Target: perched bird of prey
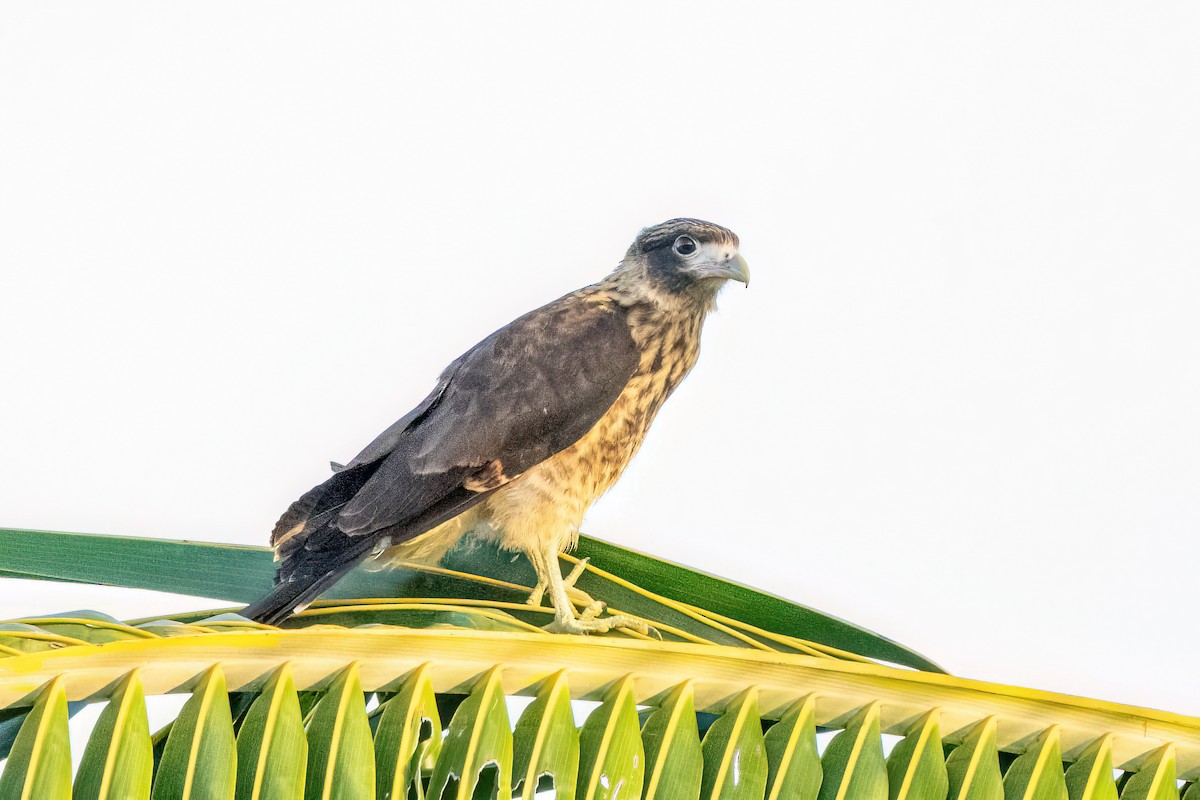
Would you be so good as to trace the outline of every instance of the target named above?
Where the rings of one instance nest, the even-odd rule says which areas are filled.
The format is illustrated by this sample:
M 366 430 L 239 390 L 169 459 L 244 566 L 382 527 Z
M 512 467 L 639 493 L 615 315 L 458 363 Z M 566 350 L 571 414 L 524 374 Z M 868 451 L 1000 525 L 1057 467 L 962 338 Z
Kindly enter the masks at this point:
M 451 364 L 421 403 L 382 433 L 353 460 L 294 502 L 278 521 L 271 538 L 278 563 L 275 587 L 266 597 L 245 609 L 246 617 L 273 624 L 302 609 L 358 563 L 371 556 L 387 558 L 442 551 L 467 532 L 528 556 L 540 581 L 529 601 L 538 604 L 547 591 L 556 613 L 551 631 L 584 633 L 645 625 L 622 616 L 597 617 L 604 604 L 592 603 L 578 615 L 567 593 L 578 571 L 563 579 L 557 555 L 575 544 L 585 511 L 617 480 L 639 448 L 661 405 L 697 362 L 702 324 L 726 281 L 750 281 L 737 236 L 722 226 L 694 219 L 675 219 L 643 230 L 608 277 L 528 313 L 484 339 Z

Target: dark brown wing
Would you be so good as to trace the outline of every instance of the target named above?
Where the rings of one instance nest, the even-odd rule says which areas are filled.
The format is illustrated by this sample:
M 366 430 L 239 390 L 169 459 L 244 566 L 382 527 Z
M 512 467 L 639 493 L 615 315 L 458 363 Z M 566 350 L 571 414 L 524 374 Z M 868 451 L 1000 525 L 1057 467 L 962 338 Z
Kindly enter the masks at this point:
M 273 537 L 281 563 L 273 595 L 246 610 L 261 619 L 277 620 L 331 584 L 386 536 L 394 543 L 412 537 L 468 509 L 499 484 L 496 473 L 511 479 L 580 439 L 613 404 L 637 368 L 639 356 L 623 309 L 593 290 L 569 295 L 530 313 L 491 335 L 454 362 L 443 374 L 435 391 L 420 405 L 378 437 L 344 469 L 297 501 L 281 519 Z

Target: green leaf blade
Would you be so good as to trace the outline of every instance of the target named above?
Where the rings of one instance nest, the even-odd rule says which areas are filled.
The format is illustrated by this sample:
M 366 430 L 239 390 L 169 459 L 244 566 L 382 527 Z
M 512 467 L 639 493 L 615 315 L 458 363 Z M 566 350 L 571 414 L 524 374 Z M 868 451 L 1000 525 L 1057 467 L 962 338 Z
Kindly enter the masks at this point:
M 1099 738 L 1087 746 L 1066 772 L 1065 777 L 1069 800 L 1118 800 L 1118 794 L 1113 773 L 1112 750 L 1112 738 L 1110 734 Z
M 470 800 L 486 770 L 495 770 L 496 794 L 500 800 L 511 800 L 513 742 L 498 666 L 494 667 L 478 680 L 468 698 L 455 711 L 429 783 L 429 798 L 440 799 L 453 778 L 458 780 L 453 797 L 457 800 Z
M 275 671 L 249 709 L 237 736 L 238 773 L 235 797 L 239 800 L 291 800 L 304 796 L 308 748 L 300 705 L 290 666 L 286 663 Z
M 627 676 L 608 691 L 603 703 L 590 714 L 580 733 L 580 758 L 577 796 L 585 800 L 614 800 L 641 796 L 644 783 L 645 753 L 641 738 L 637 713 L 633 698 L 633 680 Z
M 879 703 L 871 703 L 856 714 L 845 728 L 831 740 L 822 758 L 824 778 L 819 795 L 820 800 L 888 800 L 888 782 L 887 769 L 882 750 Z
M 559 671 L 545 681 L 534 702 L 527 707 L 519 719 L 513 737 L 514 766 L 513 771 L 514 790 L 520 789 L 522 800 L 533 800 L 541 776 L 549 776 L 553 781 L 556 800 L 574 800 L 580 756 L 579 733 L 575 727 L 569 687 L 565 671 Z
M 309 746 L 305 791 L 305 800 L 360 800 L 374 796 L 375 786 L 374 749 L 357 662 L 339 673 L 312 711 L 307 731 Z
M 225 800 L 233 794 L 236 783 L 236 747 L 230 705 L 224 676 L 219 666 L 212 666 L 204 675 L 172 726 L 156 776 L 152 796 L 153 800 Z
M 728 617 L 732 617 L 769 631 L 803 638 L 862 655 L 922 670 L 944 672 L 938 665 L 918 653 L 888 638 L 831 615 L 741 584 L 588 536 L 580 536 L 576 556 L 589 558 L 591 562 L 636 584 L 654 587 L 655 592 L 668 598 L 687 603 L 695 603 L 696 598 L 704 598 L 704 607 Z M 589 586 L 586 574 L 578 586 L 596 597 L 606 599 L 604 589 Z M 649 617 L 636 607 L 622 610 Z
M 43 688 L 33 709 L 26 717 L 17 736 L 0 781 L 0 800 L 70 800 L 72 792 L 71 783 L 71 763 L 66 694 L 63 685 L 63 680 L 60 676 Z
M 732 702 L 722 715 L 707 731 L 702 744 L 704 766 L 701 796 L 707 800 L 758 800 L 764 796 L 768 774 L 766 748 L 760 720 L 756 690 L 749 689 Z
M 696 719 L 694 686 L 691 681 L 686 681 L 673 689 L 663 703 L 651 714 L 642 730 L 642 737 L 646 761 L 646 782 L 644 800 L 698 800 L 702 788 L 704 761 L 701 741 Z
M 949 785 L 948 800 L 1004 800 L 1003 779 L 999 764 L 999 755 L 996 742 L 996 719 L 988 717 L 971 728 L 962 744 L 955 748 L 946 761 Z
M 1036 738 L 1033 745 L 1010 766 L 1004 778 L 1004 788 L 1005 800 L 1069 800 L 1061 756 L 1060 734 L 1057 726 L 1052 726 Z
M 386 701 L 378 711 L 379 721 L 375 736 L 375 755 L 377 768 L 376 793 L 378 800 L 406 800 L 410 787 L 419 782 L 423 765 L 432 764 L 440 751 L 442 726 L 430 677 L 432 666 L 426 662 L 406 678 L 396 696 Z
M 1130 779 L 1121 793 L 1120 800 L 1176 800 L 1179 796 L 1176 784 L 1176 759 L 1174 745 L 1164 745 L 1138 761 L 1138 770 Z
M 143 690 L 137 669 L 127 675 L 110 698 L 108 705 L 101 714 L 86 745 L 74 788 L 74 799 L 79 800 L 145 800 L 150 797 L 153 763 L 153 755 Z
M 823 780 L 823 774 L 816 741 L 815 710 L 816 698 L 810 694 L 794 703 L 785 710 L 779 722 L 772 726 L 764 736 L 769 767 L 767 800 L 816 800 Z
M 274 563 L 270 549 L 201 542 L 0 528 L 0 576 L 142 588 L 247 603 L 266 595 L 273 584 Z M 938 673 L 942 669 L 925 657 L 885 637 L 828 614 L 728 580 L 583 535 L 577 554 L 632 583 L 649 587 L 669 601 L 693 604 L 701 597 L 710 611 L 781 635 L 794 636 L 864 656 Z M 329 598 L 417 596 L 524 600 L 528 590 L 499 588 L 491 583 L 400 568 L 376 572 L 357 568 L 322 596 Z M 584 574 L 578 587 L 626 613 L 679 626 L 694 635 L 722 643 L 746 646 L 743 641 L 654 600 L 594 574 Z M 483 547 L 462 547 L 448 555 L 463 568 L 487 578 L 529 583 L 533 571 L 523 557 L 514 564 L 509 556 Z
M 164 591 L 238 602 L 250 602 L 271 590 L 274 567 L 271 552 L 265 548 L 160 539 L 0 528 L 0 552 L 4 556 L 0 565 L 7 577 L 89 583 Z
M 937 711 L 933 710 L 911 727 L 904 738 L 895 747 L 887 760 L 890 800 L 945 800 L 949 788 L 946 765 L 944 759 Z

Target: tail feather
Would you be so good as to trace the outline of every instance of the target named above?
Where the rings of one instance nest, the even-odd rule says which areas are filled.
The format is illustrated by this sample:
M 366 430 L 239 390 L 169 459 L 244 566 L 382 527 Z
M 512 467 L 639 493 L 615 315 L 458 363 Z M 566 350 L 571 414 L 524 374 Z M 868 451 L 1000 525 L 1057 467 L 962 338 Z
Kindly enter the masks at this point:
M 306 528 L 310 528 L 314 517 L 338 509 L 351 499 L 379 466 L 376 462 L 348 469 L 344 468 L 310 490 L 293 502 L 276 523 L 271 535 L 271 544 L 276 547 Z
M 274 626 L 308 605 L 377 548 L 403 543 L 457 516 L 490 495 L 495 489 L 473 491 L 450 481 L 444 492 L 428 499 L 411 513 L 373 530 L 347 532 L 338 525 L 343 508 L 378 468 L 376 463 L 348 467 L 306 493 L 287 510 L 276 525 L 271 538 L 278 563 L 275 587 L 265 597 L 244 608 L 242 616 Z
M 287 581 L 279 583 L 264 597 L 248 606 L 241 612 L 242 616 L 257 622 L 270 625 L 277 625 L 293 614 L 301 611 L 341 577 L 342 572 L 328 572 L 313 581 Z

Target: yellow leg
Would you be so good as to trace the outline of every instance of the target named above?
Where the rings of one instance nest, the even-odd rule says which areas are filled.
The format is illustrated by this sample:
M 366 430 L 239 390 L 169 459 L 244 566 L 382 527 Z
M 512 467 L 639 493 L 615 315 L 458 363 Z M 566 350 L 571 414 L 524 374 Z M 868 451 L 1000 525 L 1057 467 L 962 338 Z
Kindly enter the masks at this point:
M 548 591 L 555 611 L 555 620 L 544 628 L 550 632 L 582 634 L 608 631 L 619 628 L 629 628 L 649 635 L 649 627 L 643 621 L 622 615 L 600 618 L 596 616 L 606 608 L 603 603 L 588 598 L 588 605 L 580 616 L 576 616 L 575 609 L 568 595 L 568 590 L 583 572 L 587 562 L 582 562 L 573 569 L 566 580 L 561 575 L 557 548 L 552 546 L 531 558 L 539 574 L 539 586 Z

